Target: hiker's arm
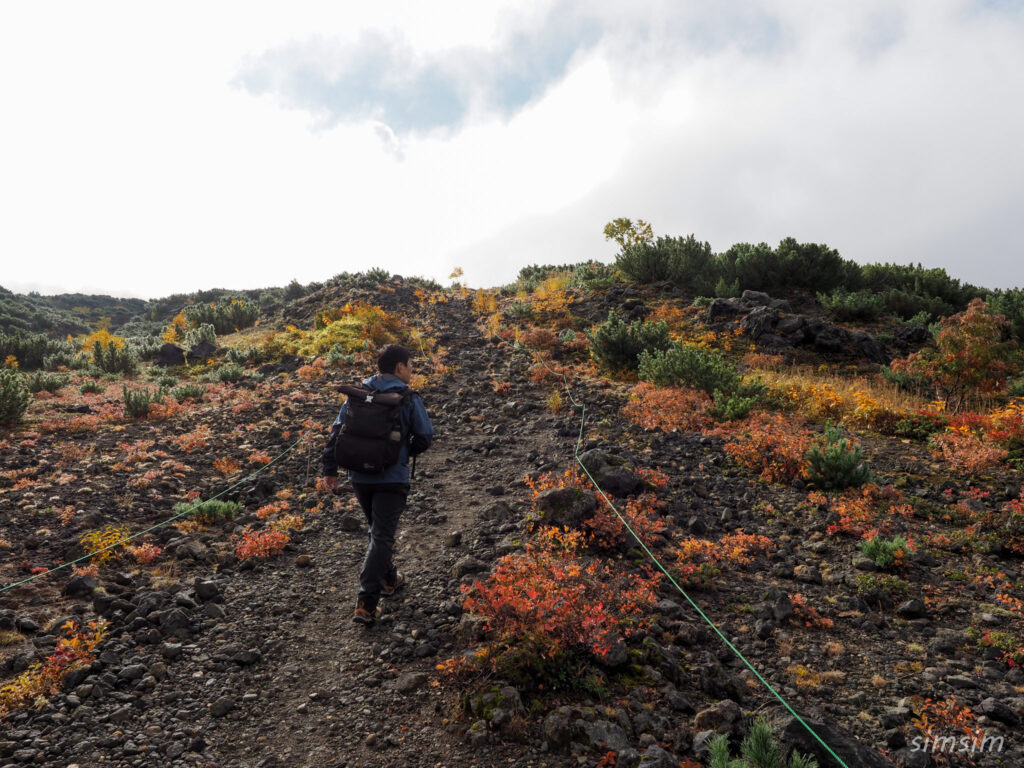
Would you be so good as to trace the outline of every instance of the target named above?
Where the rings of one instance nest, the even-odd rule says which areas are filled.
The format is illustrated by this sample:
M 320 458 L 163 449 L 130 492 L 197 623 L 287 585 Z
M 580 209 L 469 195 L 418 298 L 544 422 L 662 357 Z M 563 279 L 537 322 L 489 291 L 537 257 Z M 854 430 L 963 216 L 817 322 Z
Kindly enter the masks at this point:
M 418 396 L 412 398 L 413 403 L 412 419 L 410 433 L 410 455 L 415 456 L 427 450 L 433 442 L 433 428 L 422 401 Z

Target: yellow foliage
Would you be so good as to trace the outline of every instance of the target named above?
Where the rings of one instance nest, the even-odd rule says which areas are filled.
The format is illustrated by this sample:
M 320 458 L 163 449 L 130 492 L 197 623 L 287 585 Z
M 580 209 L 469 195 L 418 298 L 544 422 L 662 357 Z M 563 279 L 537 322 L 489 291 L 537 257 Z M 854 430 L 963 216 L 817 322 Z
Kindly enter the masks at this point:
M 8 354 L 4 362 L 4 367 L 13 368 L 18 368 L 18 362 L 16 356 L 12 354 Z
M 162 336 L 164 342 L 173 344 L 178 342 L 183 338 L 187 322 L 183 311 L 177 314 L 171 321 Z
M 810 419 L 822 421 L 828 419 L 849 425 L 884 432 L 891 429 L 899 420 L 928 409 L 929 404 L 921 398 L 898 391 L 896 386 L 879 377 L 845 377 L 833 374 L 814 374 L 807 368 L 788 371 L 760 371 L 762 381 L 775 396 L 791 404 Z
M 0 719 L 15 709 L 45 700 L 46 696 L 59 691 L 67 673 L 74 669 L 84 667 L 93 661 L 95 648 L 107 636 L 107 624 L 103 621 L 89 623 L 89 632 L 81 631 L 73 622 L 68 621 L 60 628 L 70 633 L 69 637 L 62 638 L 58 641 L 55 652 L 42 662 L 36 662 L 12 681 L 0 687 Z
M 272 356 L 282 354 L 295 354 L 307 357 L 322 356 L 336 346 L 348 355 L 367 349 L 375 349 L 390 343 L 398 343 L 409 334 L 409 329 L 399 316 L 387 312 L 380 307 L 356 301 L 334 309 L 327 310 L 316 317 L 313 330 L 303 331 L 291 325 L 285 326 L 285 331 L 276 334 L 266 341 L 266 350 Z
M 102 564 L 114 557 L 114 546 L 127 539 L 130 534 L 126 526 L 116 526 L 109 523 L 105 528 L 87 533 L 82 536 L 80 542 L 86 554 L 92 556 L 94 562 Z
M 494 292 L 483 289 L 477 289 L 474 296 L 473 305 L 474 310 L 480 314 L 487 314 L 496 313 L 498 306 L 497 297 Z
M 107 329 L 100 329 L 92 333 L 85 337 L 81 344 L 82 349 L 95 355 L 95 345 L 98 343 L 105 348 L 112 346 L 116 349 L 123 349 L 125 342 L 124 338 L 112 335 Z

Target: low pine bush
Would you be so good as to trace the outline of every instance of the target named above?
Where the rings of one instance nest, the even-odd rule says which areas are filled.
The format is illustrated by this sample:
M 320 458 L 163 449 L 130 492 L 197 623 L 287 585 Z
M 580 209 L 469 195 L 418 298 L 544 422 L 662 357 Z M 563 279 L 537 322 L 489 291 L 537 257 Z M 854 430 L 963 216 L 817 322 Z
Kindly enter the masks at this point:
M 882 295 L 866 290 L 851 292 L 840 289 L 830 294 L 818 293 L 818 299 L 827 313 L 839 321 L 868 321 L 875 320 L 885 312 L 886 307 Z
M 828 490 L 838 490 L 862 485 L 871 481 L 872 474 L 864 459 L 860 446 L 847 440 L 840 427 L 826 424 L 825 434 L 821 440 L 808 451 L 807 456 L 808 465 L 807 476 L 809 481 L 817 487 Z
M 709 768 L 785 768 L 786 764 L 770 727 L 765 721 L 759 718 L 752 724 L 751 731 L 741 744 L 741 758 L 732 758 L 730 754 L 729 737 L 720 733 L 708 744 L 710 756 Z M 789 759 L 788 768 L 817 768 L 818 764 L 815 759 L 794 751 Z
M 198 327 L 187 330 L 184 337 L 183 343 L 184 347 L 190 349 L 203 342 L 207 342 L 216 345 L 217 334 L 214 325 L 207 323 L 202 323 Z
M 31 399 L 31 393 L 24 380 L 24 376 L 14 369 L 6 368 L 0 368 L 0 424 L 11 425 L 19 423 L 23 418 Z
M 130 389 L 126 384 L 122 387 L 125 411 L 132 419 L 140 419 L 148 416 L 150 403 L 159 403 L 163 401 L 163 393 L 160 389 L 152 390 L 148 388 Z
M 220 366 L 215 373 L 216 379 L 221 382 L 230 383 L 236 382 L 244 378 L 245 373 L 242 367 L 236 364 L 229 364 Z
M 196 521 L 203 524 L 212 524 L 220 521 L 233 519 L 241 508 L 240 503 L 213 499 L 192 504 L 186 503 L 177 503 L 173 509 L 175 515 L 187 513 Z
M 105 343 L 97 339 L 92 346 L 92 358 L 93 366 L 101 373 L 131 375 L 136 373 L 138 366 L 138 357 L 135 351 L 129 347 L 109 342 Z
M 612 371 L 636 370 L 641 354 L 664 351 L 671 346 L 668 326 L 666 322 L 650 323 L 635 321 L 627 325 L 613 309 L 609 314 L 606 322 L 587 334 L 591 347 L 591 355 L 603 366 Z
M 876 536 L 863 542 L 861 546 L 863 554 L 880 568 L 889 568 L 902 560 L 908 550 L 908 544 L 907 539 L 901 536 L 896 536 L 891 539 L 886 539 Z
M 735 392 L 729 393 L 724 393 L 720 390 L 715 390 L 713 398 L 714 402 L 709 411 L 710 415 L 717 421 L 721 422 L 741 419 L 746 417 L 754 407 L 761 401 L 764 391 L 764 387 L 759 385 L 745 385 Z
M 212 302 L 208 304 L 199 304 L 187 307 L 184 311 L 186 322 L 196 329 L 204 324 L 209 324 L 213 326 L 217 335 L 226 334 L 252 326 L 260 316 L 260 309 L 258 304 L 244 298 L 233 298 L 226 302 Z
M 187 384 L 175 388 L 171 391 L 171 395 L 180 403 L 189 400 L 200 400 L 206 391 L 205 385 L 199 384 Z
M 91 379 L 82 383 L 79 387 L 80 394 L 94 394 L 104 392 L 105 387 L 97 381 Z
M 719 351 L 681 343 L 677 343 L 666 349 L 644 350 L 639 356 L 639 378 L 659 385 L 672 387 L 687 386 L 703 391 L 714 398 L 715 393 L 736 393 L 741 384 L 741 377 L 735 366 Z
M 43 391 L 54 393 L 69 383 L 69 377 L 43 371 L 37 371 L 26 377 L 25 382 L 31 392 L 36 393 Z

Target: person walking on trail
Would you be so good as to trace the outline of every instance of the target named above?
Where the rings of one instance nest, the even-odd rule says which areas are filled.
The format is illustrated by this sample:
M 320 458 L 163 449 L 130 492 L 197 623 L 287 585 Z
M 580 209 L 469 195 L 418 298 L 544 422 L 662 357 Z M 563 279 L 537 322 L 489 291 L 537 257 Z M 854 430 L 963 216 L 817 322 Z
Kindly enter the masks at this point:
M 378 373 L 363 381 L 363 388 L 341 387 L 349 397 L 342 406 L 321 456 L 326 487 L 333 493 L 337 492 L 339 467 L 349 469 L 349 479 L 369 525 L 369 543 L 359 579 L 360 587 L 352 621 L 369 626 L 380 616 L 379 598 L 391 596 L 405 584 L 405 577 L 393 564 L 393 553 L 397 528 L 410 488 L 409 458 L 413 458 L 429 448 L 433 439 L 433 428 L 421 398 L 409 388 L 413 366 L 410 351 L 401 345 L 391 344 L 381 350 L 378 357 Z

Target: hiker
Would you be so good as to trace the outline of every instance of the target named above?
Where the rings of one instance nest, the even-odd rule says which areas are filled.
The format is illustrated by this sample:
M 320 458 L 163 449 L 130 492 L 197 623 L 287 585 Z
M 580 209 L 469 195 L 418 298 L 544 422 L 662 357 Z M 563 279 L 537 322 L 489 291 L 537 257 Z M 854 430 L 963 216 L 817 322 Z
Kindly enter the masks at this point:
M 412 376 L 411 352 L 401 345 L 389 344 L 378 355 L 378 373 L 363 381 L 363 386 L 370 393 L 351 387 L 341 387 L 349 397 L 342 406 L 322 455 L 323 475 L 328 489 L 333 493 L 337 492 L 339 463 L 349 469 L 349 478 L 369 525 L 369 544 L 359 579 L 360 588 L 352 621 L 368 626 L 380 616 L 379 599 L 390 596 L 405 584 L 405 576 L 393 564 L 393 552 L 397 527 L 410 487 L 409 459 L 428 449 L 433 440 L 433 428 L 421 398 L 408 387 Z M 397 442 L 386 447 L 387 438 L 358 437 L 362 424 L 380 422 L 382 418 L 400 419 L 400 432 L 385 425 L 384 433 Z M 395 393 L 390 397 L 381 397 L 375 393 Z

